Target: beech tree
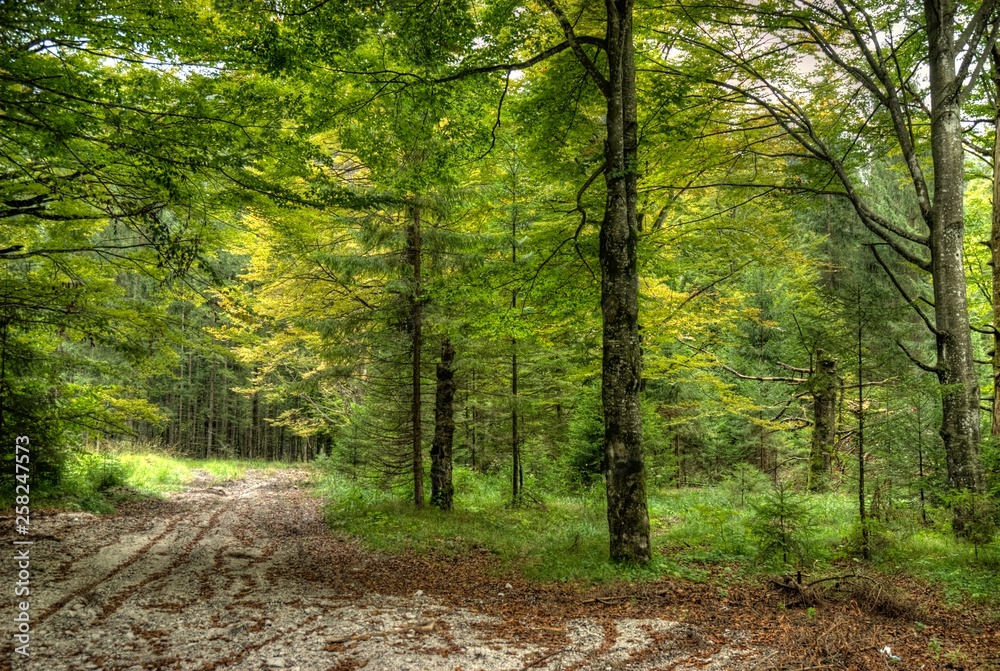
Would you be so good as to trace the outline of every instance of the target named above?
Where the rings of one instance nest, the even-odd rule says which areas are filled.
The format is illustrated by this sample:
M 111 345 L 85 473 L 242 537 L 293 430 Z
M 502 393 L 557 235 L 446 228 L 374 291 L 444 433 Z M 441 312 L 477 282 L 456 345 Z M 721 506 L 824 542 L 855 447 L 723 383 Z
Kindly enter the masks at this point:
M 981 490 L 979 382 L 975 373 L 963 255 L 964 152 L 962 142 L 962 100 L 987 66 L 998 33 L 993 0 L 963 8 L 947 0 L 927 0 L 918 4 L 903 2 L 893 4 L 784 2 L 755 5 L 740 3 L 700 8 L 686 4 L 680 9 L 710 29 L 693 28 L 681 38 L 689 47 L 714 60 L 729 78 L 711 77 L 716 86 L 762 113 L 781 130 L 774 139 L 785 144 L 776 156 L 822 164 L 827 171 L 816 175 L 815 192 L 830 190 L 822 184 L 838 184 L 837 194 L 850 202 L 861 222 L 884 246 L 931 277 L 934 297 L 904 295 L 935 338 L 936 360 L 928 363 L 907 349 L 915 365 L 936 375 L 941 389 L 942 419 L 940 432 L 947 451 L 949 481 L 955 489 Z M 901 221 L 895 212 L 877 209 L 866 194 L 863 164 L 874 156 L 896 154 L 906 171 L 920 215 L 917 221 Z M 677 75 L 676 68 L 662 62 L 662 72 Z M 831 114 L 850 100 L 844 114 Z

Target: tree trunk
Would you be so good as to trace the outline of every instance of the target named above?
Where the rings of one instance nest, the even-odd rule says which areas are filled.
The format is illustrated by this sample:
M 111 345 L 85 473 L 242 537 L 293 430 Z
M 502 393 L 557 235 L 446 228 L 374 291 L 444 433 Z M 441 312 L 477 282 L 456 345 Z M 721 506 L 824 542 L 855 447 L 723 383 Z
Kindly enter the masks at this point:
M 477 414 L 475 405 L 471 405 L 471 411 L 467 408 L 467 416 L 471 414 L 469 423 L 470 441 L 470 465 L 472 469 L 476 469 L 476 455 L 477 441 L 476 428 Z M 476 383 L 475 369 L 470 372 L 470 390 L 466 400 L 468 405 L 475 391 L 475 381 Z
M 931 95 L 931 145 L 934 170 L 933 204 L 929 216 L 937 350 L 937 375 L 942 388 L 942 414 L 941 435 L 946 449 L 949 483 L 956 490 L 981 491 L 979 386 L 974 366 L 963 257 L 964 223 L 964 153 L 962 145 L 961 107 L 960 91 L 962 83 L 956 76 L 954 33 L 954 8 L 950 0 L 924 0 L 929 49 L 929 72 Z M 955 531 L 961 533 L 964 523 L 956 517 Z
M 435 406 L 435 432 L 431 452 L 431 503 L 443 510 L 451 510 L 453 505 L 452 462 L 454 429 L 454 400 L 456 388 L 453 367 L 455 351 L 447 336 L 442 343 L 441 359 L 437 367 L 436 376 L 437 380 Z
M 511 373 L 511 443 L 512 465 L 512 505 L 516 506 L 520 504 L 521 494 L 521 461 L 518 419 L 519 412 L 517 338 L 512 336 L 511 343 L 512 362 Z M 515 180 L 514 197 L 514 213 L 511 220 L 511 242 L 512 264 L 516 273 L 517 261 L 517 221 L 516 198 L 516 182 Z M 512 291 L 511 306 L 512 312 L 516 312 L 518 292 L 516 288 Z
M 928 524 L 926 513 L 925 498 L 924 479 L 925 475 L 924 470 L 923 429 L 920 400 L 918 398 L 916 409 L 917 431 L 918 469 L 918 475 L 920 483 L 919 493 L 921 517 L 923 524 Z
M 212 456 L 214 429 L 215 397 L 215 387 L 217 368 L 217 363 L 213 356 L 209 380 L 207 418 L 206 435 L 206 449 L 205 451 L 206 459 L 210 459 Z
M 521 464 L 520 445 L 518 426 L 518 372 L 517 347 L 517 338 L 512 338 L 511 403 L 511 442 L 512 464 L 512 504 L 515 506 L 519 505 L 521 496 L 520 481 Z
M 410 223 L 408 234 L 408 255 L 413 274 L 410 300 L 411 304 L 412 352 L 411 426 L 412 450 L 412 465 L 414 488 L 414 501 L 417 508 L 423 507 L 424 503 L 421 410 L 421 364 L 422 342 L 421 265 L 421 240 L 420 219 L 421 213 L 419 207 L 414 206 L 409 209 Z
M 601 300 L 603 325 L 602 395 L 605 429 L 607 511 L 610 535 L 610 556 L 613 561 L 645 563 L 651 559 L 642 438 L 640 395 L 642 367 L 640 338 L 638 330 L 637 209 L 637 106 L 632 26 L 633 0 L 606 0 L 607 19 L 606 46 L 609 73 L 605 93 L 607 101 L 607 134 L 605 142 L 605 179 L 607 191 L 604 217 L 600 228 Z
M 258 455 L 258 447 L 260 431 L 259 427 L 260 405 L 258 392 L 254 392 L 252 396 L 251 411 L 251 421 L 249 429 L 248 456 L 252 459 Z
M 810 378 L 813 400 L 813 431 L 810 458 L 809 490 L 814 491 L 825 491 L 829 484 L 832 457 L 836 439 L 836 408 L 838 379 L 836 373 L 837 360 L 819 349 L 816 353 L 816 369 Z
M 863 327 L 859 324 L 857 331 L 857 366 L 858 388 L 858 420 L 857 443 L 858 469 L 858 491 L 859 515 L 862 537 L 862 556 L 866 561 L 871 559 L 870 543 L 865 494 L 865 457 L 864 434 L 864 408 L 863 403 L 864 399 L 863 372 L 863 354 L 862 345 Z
M 993 374 L 992 411 L 991 435 L 1000 435 L 1000 103 L 999 101 L 995 116 L 995 137 L 993 151 L 993 162 L 994 168 L 992 198 L 992 223 L 989 245 L 991 252 L 992 286 L 993 340 L 992 370 Z M 1000 51 L 995 46 L 992 51 L 994 91 L 998 101 L 1000 100 Z

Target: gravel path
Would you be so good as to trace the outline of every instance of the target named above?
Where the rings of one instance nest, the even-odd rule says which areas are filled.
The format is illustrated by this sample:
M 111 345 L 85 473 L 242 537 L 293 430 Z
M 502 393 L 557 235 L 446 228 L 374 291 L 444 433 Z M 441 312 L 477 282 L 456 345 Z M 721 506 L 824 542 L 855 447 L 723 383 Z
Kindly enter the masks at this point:
M 250 472 L 245 479 L 213 487 L 207 478 L 163 501 L 130 502 L 112 517 L 62 512 L 34 518 L 31 538 L 30 656 L 11 654 L 17 671 L 107 670 L 124 671 L 175 669 L 187 671 L 284 669 L 339 671 L 362 668 L 381 671 L 568 670 L 750 669 L 754 650 L 739 650 L 737 634 L 713 641 L 692 625 L 658 619 L 577 617 L 549 620 L 517 615 L 531 611 L 530 602 L 545 599 L 524 583 L 500 583 L 486 571 L 465 579 L 482 583 L 449 594 L 447 576 L 420 588 L 420 566 L 441 574 L 430 562 L 413 567 L 362 550 L 351 540 L 335 536 L 323 525 L 318 501 L 305 493 L 305 471 Z M 10 589 L 4 613 L 15 613 Z M 5 575 L 15 575 L 14 561 L 7 561 Z M 14 537 L 4 537 L 9 549 Z

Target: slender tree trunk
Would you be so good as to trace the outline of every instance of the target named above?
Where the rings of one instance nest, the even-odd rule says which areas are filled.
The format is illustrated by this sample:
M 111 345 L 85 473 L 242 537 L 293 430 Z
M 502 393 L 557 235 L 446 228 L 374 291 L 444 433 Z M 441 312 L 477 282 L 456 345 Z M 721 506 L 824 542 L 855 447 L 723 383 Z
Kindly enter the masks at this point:
M 858 387 L 858 439 L 857 443 L 858 465 L 858 489 L 859 513 L 862 536 L 862 552 L 864 560 L 870 560 L 871 557 L 865 495 L 865 457 L 864 434 L 863 377 L 863 354 L 862 345 L 863 327 L 859 324 L 857 331 L 857 365 Z
M 226 385 L 228 366 L 227 361 L 223 358 L 223 384 L 219 391 L 220 395 L 220 400 L 218 404 L 221 409 L 220 416 L 220 420 L 218 433 L 221 437 L 221 444 L 228 449 L 232 448 L 228 430 L 229 424 L 230 403 Z
M 836 440 L 836 408 L 838 379 L 836 373 L 837 360 L 819 349 L 816 353 L 816 370 L 810 378 L 813 400 L 813 429 L 810 460 L 809 490 L 814 491 L 825 491 L 829 484 L 832 457 Z
M 964 154 L 962 143 L 960 92 L 962 82 L 956 76 L 956 53 L 954 39 L 954 7 L 951 0 L 925 0 L 929 55 L 928 61 L 931 96 L 931 146 L 934 169 L 933 205 L 929 217 L 937 350 L 937 375 L 942 388 L 942 413 L 941 434 L 946 450 L 950 486 L 958 490 L 981 491 L 979 386 L 974 366 L 963 257 L 964 225 Z M 965 522 L 956 515 L 954 526 L 956 532 L 961 534 Z
M 252 397 L 251 410 L 251 420 L 249 429 L 248 452 L 251 459 L 258 455 L 258 450 L 259 436 L 260 432 L 259 427 L 260 405 L 258 392 L 254 392 Z
M 511 374 L 511 443 L 512 465 L 512 503 L 515 507 L 520 504 L 521 494 L 521 461 L 518 419 L 519 412 L 517 338 L 513 337 L 511 341 L 511 353 L 512 357 Z M 517 256 L 517 223 L 516 200 L 516 187 L 514 193 L 514 203 L 515 211 L 511 221 L 511 242 L 512 264 L 516 272 Z M 516 312 L 517 304 L 517 289 L 512 290 L 511 307 L 512 312 Z
M 992 223 L 989 244 L 991 252 L 992 283 L 993 343 L 992 368 L 993 376 L 991 435 L 1000 435 L 1000 51 L 994 46 L 992 53 L 994 90 L 998 100 L 998 105 L 995 115 L 995 137 L 993 149 L 993 161 L 994 169 L 992 195 Z
M 206 438 L 206 459 L 210 459 L 212 456 L 214 429 L 215 397 L 215 386 L 217 367 L 217 362 L 213 357 L 209 380 L 207 417 Z
M 916 408 L 917 418 L 917 439 L 918 461 L 918 476 L 920 480 L 920 486 L 919 490 L 921 517 L 923 524 L 927 525 L 927 520 L 925 502 L 924 477 L 924 462 L 923 439 L 923 429 L 921 413 L 921 407 L 919 401 Z
M 444 510 L 452 510 L 453 504 L 452 464 L 454 429 L 454 400 L 456 388 L 453 367 L 455 351 L 447 336 L 442 343 L 441 358 L 436 371 L 437 380 L 435 406 L 435 432 L 431 452 L 431 482 L 432 486 L 431 503 Z
M 651 558 L 642 437 L 640 402 L 642 355 L 638 326 L 637 211 L 637 106 L 632 26 L 633 0 L 606 0 L 607 19 L 606 46 L 609 73 L 605 92 L 607 103 L 607 134 L 605 142 L 605 181 L 607 190 L 605 212 L 600 230 L 601 298 L 603 326 L 602 398 L 604 408 L 607 508 L 610 536 L 610 556 L 613 561 L 647 563 Z
M 185 448 L 185 454 L 191 456 L 195 456 L 200 453 L 200 450 L 196 451 L 198 435 L 198 429 L 197 400 L 199 395 L 193 384 L 193 352 L 189 350 L 187 354 L 187 391 L 189 402 L 187 438 Z
M 511 388 L 512 397 L 511 402 L 511 442 L 512 464 L 512 504 L 515 506 L 519 505 L 521 496 L 520 483 L 521 459 L 518 420 L 518 371 L 517 348 L 517 339 L 512 337 L 512 355 Z
M 476 466 L 477 434 L 476 435 L 477 416 L 477 410 L 474 404 L 471 407 L 471 414 L 469 426 L 470 432 L 470 452 L 471 468 L 475 470 Z M 475 391 L 475 381 L 476 383 L 475 369 L 470 372 L 470 385 L 469 402 Z
M 412 462 L 414 489 L 414 501 L 417 508 L 424 507 L 421 410 L 421 356 L 422 352 L 421 257 L 421 214 L 419 206 L 409 208 L 410 224 L 408 235 L 408 255 L 413 274 L 411 292 L 412 363 L 411 416 Z
M 684 457 L 682 451 L 680 433 L 675 433 L 674 438 L 674 454 L 677 471 L 676 474 L 676 488 L 681 489 L 684 484 L 684 480 L 685 476 L 684 471 Z

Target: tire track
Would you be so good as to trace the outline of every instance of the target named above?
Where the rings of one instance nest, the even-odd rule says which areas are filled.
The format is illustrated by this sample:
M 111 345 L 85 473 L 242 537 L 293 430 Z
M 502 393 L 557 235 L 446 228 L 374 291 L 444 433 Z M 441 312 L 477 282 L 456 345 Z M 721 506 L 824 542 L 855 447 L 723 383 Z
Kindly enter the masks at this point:
M 149 574 L 142 580 L 125 589 L 121 590 L 110 599 L 95 619 L 95 624 L 100 624 L 119 609 L 125 602 L 141 589 L 156 581 L 169 576 L 177 567 L 186 562 L 194 549 L 211 529 L 217 525 L 219 518 L 233 507 L 239 499 L 234 498 L 219 508 L 198 531 L 198 532 L 173 559 L 164 569 Z
M 64 561 L 53 570 L 54 575 L 65 575 L 76 564 L 97 555 L 105 549 L 111 547 L 116 544 L 119 540 L 112 540 L 107 543 L 97 545 L 94 547 L 86 550 L 78 555 L 70 557 Z M 119 538 L 126 535 L 138 533 L 146 528 L 149 519 L 140 517 L 128 528 L 119 534 Z
M 186 515 L 180 514 L 171 519 L 160 533 L 152 538 L 127 560 L 117 566 L 102 577 L 92 581 L 68 594 L 54 603 L 34 620 L 36 627 L 60 610 L 70 602 L 90 592 L 96 587 L 106 582 L 131 566 L 147 554 L 149 550 L 162 540 L 166 536 L 171 533 Z M 111 544 L 101 547 L 110 547 Z

